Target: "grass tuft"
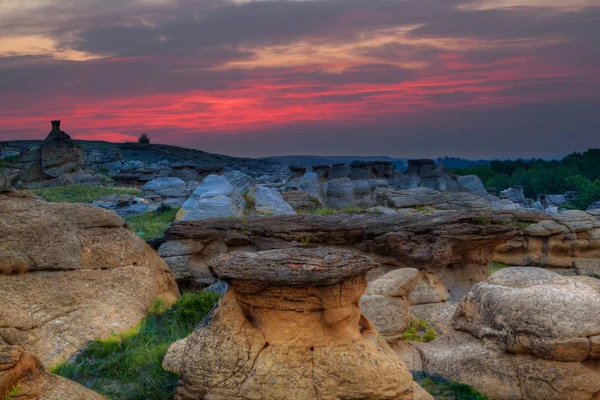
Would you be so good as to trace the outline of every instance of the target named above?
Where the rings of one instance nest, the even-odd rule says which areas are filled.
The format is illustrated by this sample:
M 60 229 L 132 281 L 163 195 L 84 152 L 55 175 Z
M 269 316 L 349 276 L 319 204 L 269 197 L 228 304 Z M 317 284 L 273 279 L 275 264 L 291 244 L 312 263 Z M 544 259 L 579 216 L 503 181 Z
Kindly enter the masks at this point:
M 359 207 L 353 206 L 349 206 L 341 209 L 327 208 L 322 208 L 315 210 L 309 210 L 301 211 L 300 214 L 319 215 L 323 215 L 342 214 L 346 213 L 347 214 L 352 214 L 367 213 L 368 211 Z
M 15 397 L 18 396 L 18 395 L 21 390 L 21 386 L 19 385 L 17 385 L 10 390 L 3 399 L 4 400 L 12 400 L 14 396 Z
M 30 190 L 24 192 L 33 193 L 41 197 L 45 200 L 51 202 L 91 203 L 106 196 L 116 194 L 126 194 L 140 197 L 142 193 L 141 189 L 121 187 L 111 187 L 84 185 L 71 185 L 67 186 L 61 186 Z
M 167 228 L 174 222 L 179 209 L 160 205 L 162 206 L 152 212 L 147 212 L 141 215 L 126 217 L 129 226 L 132 231 L 137 233 L 140 237 L 146 240 L 155 239 L 162 237 Z
M 160 400 L 173 398 L 178 376 L 162 369 L 162 360 L 170 344 L 189 335 L 202 318 L 207 315 L 219 298 L 217 294 L 209 292 L 185 293 L 169 310 L 161 299 L 153 302 L 148 315 L 137 328 L 131 331 L 92 342 L 80 353 L 70 360 L 52 369 L 51 372 L 75 381 L 114 400 Z
M 498 271 L 509 267 L 509 266 L 503 263 L 499 262 L 491 262 L 489 265 L 488 272 L 488 276 L 490 276 L 494 274 L 494 273 Z
M 403 338 L 405 341 L 422 342 L 427 343 L 433 341 L 436 337 L 436 333 L 434 329 L 425 321 L 421 319 L 411 319 L 410 323 L 408 327 L 403 334 Z
M 436 399 L 439 400 L 490 400 L 487 396 L 483 395 L 473 388 L 471 386 L 444 378 L 439 375 L 425 372 L 413 372 L 414 380 L 420 385 Z

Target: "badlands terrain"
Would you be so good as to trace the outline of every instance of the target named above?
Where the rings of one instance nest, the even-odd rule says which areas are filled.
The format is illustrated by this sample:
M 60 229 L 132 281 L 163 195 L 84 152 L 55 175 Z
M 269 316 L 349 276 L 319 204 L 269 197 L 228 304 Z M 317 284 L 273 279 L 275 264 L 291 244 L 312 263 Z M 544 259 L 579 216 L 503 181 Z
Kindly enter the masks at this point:
M 432 160 L 408 160 L 404 171 L 395 160 L 359 160 L 329 164 L 291 164 L 275 159 L 242 159 L 157 144 L 76 142 L 53 120 L 51 133 L 41 142 L 0 142 L 0 399 L 183 399 L 471 400 L 600 400 L 600 197 L 580 207 L 583 194 L 573 190 L 531 195 L 529 187 L 512 186 L 498 191 L 485 186 L 478 175 L 458 175 Z

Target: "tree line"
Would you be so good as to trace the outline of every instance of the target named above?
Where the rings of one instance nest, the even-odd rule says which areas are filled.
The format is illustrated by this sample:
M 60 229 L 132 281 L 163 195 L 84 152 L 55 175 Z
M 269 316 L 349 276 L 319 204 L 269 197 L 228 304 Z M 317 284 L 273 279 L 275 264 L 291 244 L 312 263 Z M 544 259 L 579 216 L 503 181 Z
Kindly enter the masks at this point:
M 486 188 L 494 188 L 499 191 L 518 185 L 523 186 L 526 197 L 535 198 L 540 194 L 562 194 L 568 191 L 578 191 L 578 198 L 573 206 L 581 209 L 585 209 L 595 202 L 600 200 L 600 149 L 590 149 L 582 153 L 573 152 L 560 160 L 552 160 L 548 161 L 537 159 L 497 160 L 491 161 L 489 166 L 480 165 L 467 168 L 451 169 L 457 175 L 477 175 L 483 182 Z

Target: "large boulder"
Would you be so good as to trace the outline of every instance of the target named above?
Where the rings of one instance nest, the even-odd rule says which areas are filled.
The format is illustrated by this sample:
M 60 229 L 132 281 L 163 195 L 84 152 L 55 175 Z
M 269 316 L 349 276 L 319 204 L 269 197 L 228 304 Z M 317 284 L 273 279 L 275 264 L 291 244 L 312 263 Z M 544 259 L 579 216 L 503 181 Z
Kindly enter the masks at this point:
M 467 176 L 457 176 L 457 182 L 460 188 L 464 191 L 483 197 L 488 198 L 489 194 L 486 189 L 481 180 L 478 176 L 474 175 Z
M 153 300 L 160 297 L 172 302 L 179 293 L 172 275 L 165 263 L 144 241 L 125 227 L 125 222 L 114 213 L 97 207 L 66 203 L 48 203 L 40 200 L 13 196 L 0 196 L 0 305 L 0 344 L 20 345 L 41 359 L 44 364 L 53 364 L 66 360 L 92 340 L 131 329 L 144 317 Z
M 559 361 L 580 362 L 589 357 L 591 353 L 600 353 L 600 294 L 590 286 L 543 269 L 522 267 L 523 268 L 508 268 L 498 271 L 487 280 L 474 286 L 466 297 L 460 304 L 454 317 L 453 325 L 455 329 L 465 331 L 480 339 L 493 340 L 506 351 L 518 354 L 530 353 L 540 358 Z
M 587 211 L 591 211 L 600 209 L 600 201 L 599 201 L 592 203 L 587 209 Z
M 417 345 L 423 357 L 423 368 L 430 372 L 467 383 L 492 398 L 499 400 L 596 400 L 600 397 L 600 303 L 600 294 L 597 290 L 595 280 L 571 279 L 543 269 L 522 267 L 501 269 L 486 281 L 475 285 L 457 308 L 452 324 L 458 331 L 452 332 L 430 344 Z
M 37 358 L 24 350 L 21 346 L 14 346 L 0 345 L 0 398 L 9 400 L 14 399 L 26 400 L 43 399 L 52 400 L 56 399 L 67 400 L 103 400 L 104 397 L 76 383 L 61 377 L 47 373 Z
M 212 269 L 222 278 L 230 282 L 230 287 L 214 313 L 211 324 L 196 331 L 188 338 L 180 368 L 180 379 L 175 398 L 181 400 L 204 398 L 219 399 L 278 399 L 356 398 L 410 400 L 414 399 L 414 386 L 410 373 L 360 310 L 359 299 L 366 287 L 366 271 L 378 265 L 367 257 L 347 252 L 329 249 L 289 249 L 259 253 L 238 252 L 223 256 L 211 263 Z
M 495 400 L 598 400 L 600 388 L 600 374 L 594 362 L 587 365 L 575 362 L 562 362 L 540 359 L 528 354 L 512 354 L 504 352 L 492 343 L 482 342 L 465 332 L 452 332 L 431 343 L 425 344 L 412 343 L 419 349 L 425 370 L 439 374 L 447 378 L 465 383 L 472 386 L 480 392 Z
M 218 218 L 239 217 L 243 216 L 243 210 L 245 207 L 245 200 L 230 182 L 223 176 L 213 174 L 206 177 L 194 191 L 191 196 L 182 206 L 177 215 L 177 219 L 183 221 L 190 221 L 214 218 Z
M 354 204 L 354 194 L 355 188 L 353 182 L 348 178 L 331 179 L 327 183 L 327 206 L 336 209 L 341 209 L 355 205 Z
M 325 199 L 321 182 L 321 178 L 319 176 L 316 172 L 306 172 L 302 177 L 294 179 L 288 181 L 286 185 L 289 190 L 301 190 L 309 194 L 313 198 L 317 200 L 320 205 L 325 205 Z
M 280 192 L 275 189 L 267 187 L 259 184 L 251 193 L 254 199 L 256 212 L 261 215 L 271 215 L 275 216 L 282 215 L 292 215 L 296 214 L 293 208 L 285 201 Z

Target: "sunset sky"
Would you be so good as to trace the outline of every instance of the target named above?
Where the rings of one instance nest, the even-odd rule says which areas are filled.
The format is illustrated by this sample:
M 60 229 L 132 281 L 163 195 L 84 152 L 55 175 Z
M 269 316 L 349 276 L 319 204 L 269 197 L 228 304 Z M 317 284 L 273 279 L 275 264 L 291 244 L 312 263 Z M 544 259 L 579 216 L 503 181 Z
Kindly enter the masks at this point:
M 600 146 L 600 0 L 0 0 L 0 140 L 45 138 L 52 119 L 63 119 L 63 129 L 75 138 L 130 142 L 146 131 L 154 141 L 232 155 L 255 156 L 298 154 L 345 155 L 386 155 L 402 157 L 460 156 L 469 158 L 555 156 Z

